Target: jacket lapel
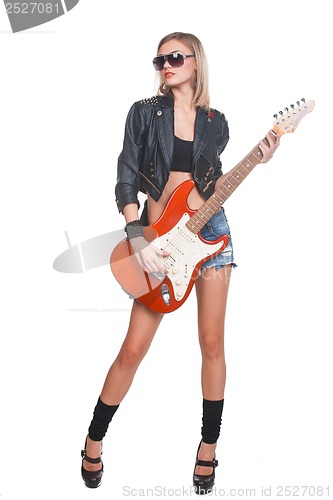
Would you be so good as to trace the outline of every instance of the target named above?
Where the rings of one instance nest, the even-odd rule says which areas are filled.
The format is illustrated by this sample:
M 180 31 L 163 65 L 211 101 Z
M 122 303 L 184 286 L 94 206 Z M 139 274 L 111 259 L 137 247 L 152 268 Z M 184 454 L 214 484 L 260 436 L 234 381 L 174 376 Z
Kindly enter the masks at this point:
M 165 162 L 169 170 L 172 163 L 173 156 L 174 138 L 174 101 L 172 97 L 163 97 L 160 102 L 161 103 L 159 109 L 157 113 L 158 134 L 162 152 Z
M 208 136 L 210 122 L 206 112 L 200 108 L 198 108 L 197 113 L 195 125 L 195 129 L 193 149 L 193 163 L 196 163 L 201 153 L 204 149 L 206 145 Z

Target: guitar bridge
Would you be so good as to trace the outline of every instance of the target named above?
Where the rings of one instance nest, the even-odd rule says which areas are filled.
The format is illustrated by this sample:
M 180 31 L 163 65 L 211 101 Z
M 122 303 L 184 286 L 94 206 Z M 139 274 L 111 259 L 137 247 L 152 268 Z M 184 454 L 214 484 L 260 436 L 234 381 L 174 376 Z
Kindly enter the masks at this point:
M 158 280 L 163 281 L 165 277 L 165 274 L 163 272 L 159 271 L 157 272 L 150 273 L 154 276 L 158 279 Z

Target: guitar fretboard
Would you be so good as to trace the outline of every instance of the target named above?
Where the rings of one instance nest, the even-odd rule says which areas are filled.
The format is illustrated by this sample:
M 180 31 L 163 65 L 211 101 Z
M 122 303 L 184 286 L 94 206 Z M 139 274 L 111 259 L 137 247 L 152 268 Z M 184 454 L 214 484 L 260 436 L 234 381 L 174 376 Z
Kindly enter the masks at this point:
M 197 234 L 204 226 L 221 208 L 224 203 L 253 169 L 261 160 L 263 155 L 257 144 L 248 155 L 229 172 L 225 174 L 224 179 L 221 185 L 187 222 L 186 226 L 192 233 Z M 271 131 L 275 137 L 277 135 L 272 131 Z

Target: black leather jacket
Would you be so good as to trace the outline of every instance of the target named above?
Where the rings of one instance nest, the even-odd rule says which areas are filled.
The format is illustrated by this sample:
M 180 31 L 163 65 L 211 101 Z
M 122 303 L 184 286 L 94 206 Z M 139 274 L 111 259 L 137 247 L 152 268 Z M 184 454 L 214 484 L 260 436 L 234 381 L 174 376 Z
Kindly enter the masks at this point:
M 133 103 L 126 120 L 123 148 L 118 160 L 117 181 L 115 189 L 116 201 L 120 213 L 128 203 L 136 203 L 140 206 L 137 195 L 139 191 L 149 194 L 155 201 L 159 199 L 167 182 L 172 165 L 174 137 L 174 101 L 173 97 L 157 96 Z M 223 114 L 211 108 L 209 112 L 197 108 L 193 149 L 193 161 L 192 176 L 200 193 L 207 199 L 213 192 L 217 178 L 222 175 L 221 162 L 219 158 L 229 139 L 229 131 L 227 122 Z

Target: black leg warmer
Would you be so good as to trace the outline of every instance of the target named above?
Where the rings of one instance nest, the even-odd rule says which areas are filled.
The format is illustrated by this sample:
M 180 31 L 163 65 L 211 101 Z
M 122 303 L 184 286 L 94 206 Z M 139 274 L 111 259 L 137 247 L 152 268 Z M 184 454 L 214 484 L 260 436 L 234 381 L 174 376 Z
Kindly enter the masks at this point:
M 203 442 L 209 444 L 217 443 L 216 442 L 220 434 L 220 430 L 222 418 L 222 414 L 224 402 L 224 399 L 220 400 L 214 401 L 203 399 L 203 414 L 202 421 L 203 425 L 201 429 L 201 433 Z
M 97 404 L 94 410 L 94 415 L 89 428 L 88 433 L 91 440 L 97 441 L 101 441 L 104 437 L 107 431 L 108 426 L 119 406 L 120 405 L 108 405 L 101 401 L 99 396 Z

